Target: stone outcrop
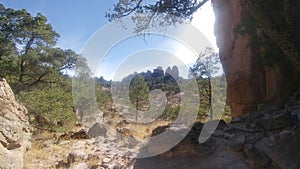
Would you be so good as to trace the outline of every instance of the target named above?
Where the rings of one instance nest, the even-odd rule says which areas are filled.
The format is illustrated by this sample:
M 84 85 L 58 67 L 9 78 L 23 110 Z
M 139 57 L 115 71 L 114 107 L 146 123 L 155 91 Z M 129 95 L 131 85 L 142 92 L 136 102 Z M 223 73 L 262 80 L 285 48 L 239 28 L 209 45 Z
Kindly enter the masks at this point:
M 5 79 L 0 78 L 0 168 L 5 169 L 19 169 L 23 168 L 23 157 L 27 147 L 29 145 L 30 131 L 28 121 L 26 116 L 27 112 L 26 108 L 22 105 L 17 102 L 11 89 Z
M 88 134 L 89 136 L 93 138 L 93 137 L 97 137 L 101 136 L 106 137 L 107 129 L 105 125 L 101 123 L 96 123 L 89 129 Z
M 165 73 L 171 76 L 175 79 L 177 79 L 175 80 L 179 79 L 179 71 L 177 66 L 173 66 L 172 69 L 169 67 L 166 69 Z
M 180 78 L 182 81 L 182 77 L 179 76 L 179 70 L 177 66 L 169 67 L 164 71 L 162 67 L 159 66 L 151 71 L 147 70 L 149 71 L 138 73 L 136 72 L 127 76 L 123 79 L 122 79 L 121 83 L 130 83 L 130 81 L 134 79 L 137 75 L 141 75 L 147 83 L 149 87 L 150 90 L 160 89 L 167 93 L 168 96 L 176 94 L 180 92 L 177 82 Z
M 276 110 L 276 105 L 269 104 L 260 107 L 265 107 L 257 112 L 245 114 L 241 116 L 233 118 L 231 123 L 226 124 L 225 122 L 221 121 L 211 137 L 205 142 L 201 144 L 197 141 L 203 128 L 204 124 L 196 122 L 186 137 L 177 145 L 163 154 L 143 159 L 137 159 L 134 165 L 135 169 L 147 169 L 158 168 L 171 169 L 175 168 L 204 169 L 210 168 L 217 169 L 234 169 L 238 168 L 249 169 L 259 169 L 263 168 L 274 169 L 299 169 L 300 165 L 300 109 L 300 92 L 296 92 L 288 103 L 284 105 L 284 109 Z M 168 126 L 161 126 L 152 131 L 152 137 L 169 130 L 174 130 Z M 147 151 L 154 151 L 150 149 Z
M 281 59 L 285 57 L 279 56 L 281 52 L 273 52 L 278 49 L 278 46 L 273 49 L 268 47 L 264 47 L 256 40 L 260 38 L 262 31 L 257 28 L 251 23 L 249 24 L 251 15 L 245 0 L 212 0 L 216 19 L 215 26 L 215 33 L 217 40 L 217 44 L 220 50 L 220 55 L 227 81 L 227 98 L 231 108 L 233 116 L 237 116 L 257 109 L 257 104 L 270 102 L 275 103 L 280 103 L 286 100 L 297 87 L 298 74 L 288 61 Z M 295 28 L 295 40 L 299 47 L 299 28 L 299 13 L 294 12 Z M 263 52 L 274 53 L 270 55 L 274 61 L 277 57 L 281 57 L 276 63 L 269 65 L 264 62 L 262 54 Z M 299 2 L 293 1 L 293 8 L 299 8 Z M 241 28 L 248 31 L 243 33 L 239 32 Z M 242 25 L 247 21 L 248 25 Z M 299 9 L 294 9 L 294 11 L 299 11 Z

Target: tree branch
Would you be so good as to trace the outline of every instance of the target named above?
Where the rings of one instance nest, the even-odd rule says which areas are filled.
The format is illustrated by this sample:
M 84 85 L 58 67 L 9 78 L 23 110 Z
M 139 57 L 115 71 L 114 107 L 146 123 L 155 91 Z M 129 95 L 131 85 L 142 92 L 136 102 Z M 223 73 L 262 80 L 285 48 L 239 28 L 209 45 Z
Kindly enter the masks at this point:
M 139 1 L 136 6 L 132 9 L 129 9 L 123 12 L 124 13 L 126 13 L 121 15 L 122 16 L 117 16 L 117 18 L 120 18 L 125 17 L 129 15 L 133 12 L 137 10 L 140 6 L 140 4 L 141 4 L 143 0 L 139 0 Z

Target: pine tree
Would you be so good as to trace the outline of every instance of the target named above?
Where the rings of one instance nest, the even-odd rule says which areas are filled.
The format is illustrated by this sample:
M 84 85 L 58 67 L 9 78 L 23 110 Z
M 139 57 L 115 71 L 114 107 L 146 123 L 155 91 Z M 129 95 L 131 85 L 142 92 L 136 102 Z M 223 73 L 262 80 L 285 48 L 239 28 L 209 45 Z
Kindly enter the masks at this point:
M 148 85 L 143 76 L 138 74 L 138 75 L 133 78 L 130 84 L 129 89 L 129 94 L 131 103 L 134 105 L 136 112 L 135 120 L 137 123 L 138 117 L 138 112 L 143 109 L 144 106 L 147 102 L 148 97 L 149 89 Z

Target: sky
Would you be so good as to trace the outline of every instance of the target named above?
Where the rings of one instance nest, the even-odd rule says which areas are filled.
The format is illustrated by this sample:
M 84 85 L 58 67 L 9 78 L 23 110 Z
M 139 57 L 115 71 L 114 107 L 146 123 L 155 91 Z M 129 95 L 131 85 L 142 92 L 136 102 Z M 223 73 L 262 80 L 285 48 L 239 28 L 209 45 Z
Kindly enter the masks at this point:
M 66 49 L 71 49 L 79 53 L 82 53 L 93 37 L 111 24 L 105 16 L 105 13 L 112 9 L 117 0 L 92 0 L 88 1 L 68 0 L 0 0 L 4 6 L 16 9 L 25 9 L 33 15 L 35 15 L 39 12 L 46 16 L 49 22 L 60 36 L 56 46 Z M 180 63 L 178 66 L 187 65 L 191 65 L 196 61 L 198 54 L 183 43 L 179 41 L 163 35 L 154 34 L 145 38 L 133 36 L 128 37 L 114 44 L 112 48 L 107 48 L 104 56 L 97 56 L 102 58 L 95 60 L 90 60 L 91 64 L 97 63 L 97 68 L 92 72 L 98 76 L 103 76 L 107 79 L 114 79 L 119 80 L 131 71 L 141 72 L 154 67 L 161 66 L 165 69 L 169 66 Z M 191 24 L 202 32 L 216 52 L 218 51 L 213 33 L 214 15 L 210 3 L 207 3 L 197 11 Z M 108 39 L 116 33 L 111 31 L 99 38 Z M 181 73 L 182 77 L 187 75 L 186 68 Z M 174 34 L 184 34 L 185 30 L 178 31 Z M 97 48 L 102 48 L 104 45 L 98 44 Z M 150 55 L 155 53 L 155 57 Z
M 105 17 L 105 12 L 112 8 L 116 0 L 92 0 L 88 1 L 70 0 L 0 0 L 0 3 L 4 4 L 4 6 L 16 9 L 22 9 L 24 8 L 33 15 L 35 15 L 39 12 L 46 16 L 49 22 L 53 27 L 56 32 L 58 32 L 61 36 L 58 41 L 57 46 L 68 49 L 72 49 L 79 52 L 85 43 L 93 33 L 97 31 L 99 28 L 108 23 L 108 21 Z

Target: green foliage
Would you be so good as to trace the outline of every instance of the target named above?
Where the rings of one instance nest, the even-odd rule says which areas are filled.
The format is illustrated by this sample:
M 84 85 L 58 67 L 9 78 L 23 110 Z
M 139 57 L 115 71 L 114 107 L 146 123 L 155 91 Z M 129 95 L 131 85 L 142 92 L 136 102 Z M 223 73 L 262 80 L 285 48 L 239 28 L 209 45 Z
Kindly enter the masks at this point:
M 18 65 L 19 63 L 19 59 L 15 57 L 10 57 L 4 57 L 0 58 L 0 66 L 1 64 L 0 71 L 0 76 L 2 77 L 6 77 L 7 81 L 11 83 L 14 83 L 18 81 L 18 77 L 15 75 L 19 74 L 19 69 Z
M 48 22 L 46 17 L 39 13 L 35 17 L 24 9 L 18 10 L 6 8 L 0 3 L 0 77 L 4 77 L 9 82 L 20 101 L 24 103 L 28 109 L 31 118 L 31 122 L 39 129 L 45 129 L 54 131 L 61 130 L 68 130 L 76 121 L 76 117 L 73 112 L 72 93 L 71 81 L 65 73 L 75 67 L 75 62 L 80 55 L 71 50 L 65 50 L 54 47 L 59 36 Z
M 191 20 L 194 12 L 207 2 L 210 0 L 182 0 L 168 1 L 164 0 L 148 1 L 139 0 L 135 1 L 129 1 L 119 0 L 119 2 L 114 5 L 114 10 L 106 13 L 106 17 L 111 21 L 133 14 L 136 14 L 131 17 L 136 24 L 136 32 L 140 32 L 144 31 L 150 27 L 162 28 L 167 26 L 174 25 L 177 23 L 182 23 L 187 20 Z
M 200 102 L 198 114 L 198 118 L 202 119 L 206 119 L 207 115 L 208 117 L 208 112 L 210 112 L 210 118 L 213 119 L 213 115 L 211 112 L 210 108 L 212 104 L 212 82 L 211 78 L 219 71 L 218 63 L 220 67 L 220 63 L 218 55 L 214 53 L 213 49 L 209 48 L 206 48 L 205 52 L 201 53 L 198 58 L 196 62 L 190 69 L 190 76 L 194 77 L 196 80 L 198 84 L 198 89 Z
M 40 129 L 44 129 L 52 131 L 64 131 L 70 129 L 77 121 L 76 115 L 74 113 L 72 108 L 73 106 L 72 94 L 71 90 L 66 90 L 65 88 L 58 86 L 53 87 L 46 87 L 40 90 L 28 91 L 21 91 L 18 96 L 21 102 L 23 102 L 28 109 L 33 115 L 33 119 L 30 120 L 36 127 Z
M 138 112 L 139 110 L 143 110 L 144 106 L 144 105 L 148 104 L 149 96 L 149 89 L 148 85 L 143 76 L 138 74 L 138 75 L 133 78 L 130 84 L 129 89 L 129 95 L 131 103 L 135 106 L 136 112 L 136 120 L 135 118 L 136 122 L 138 117 Z
M 222 118 L 224 121 L 229 123 L 231 120 L 231 111 L 229 106 L 227 105 L 225 105 L 224 109 L 224 113 L 222 117 Z
M 105 107 L 103 107 L 107 104 L 111 103 L 112 101 L 112 99 L 109 92 L 104 90 L 103 91 L 102 85 L 96 82 L 95 91 L 96 99 L 100 110 L 105 110 Z
M 1 45 L 0 54 L 0 63 L 4 64 L 0 71 L 0 76 L 6 77 L 8 76 L 14 81 L 9 81 L 12 83 L 16 82 L 15 79 L 18 79 L 18 87 L 14 90 L 18 92 L 29 86 L 31 86 L 41 82 L 50 82 L 46 77 L 49 74 L 53 74 L 53 72 L 58 72 L 67 69 L 71 69 L 74 67 L 74 63 L 77 57 L 76 53 L 70 50 L 64 50 L 57 48 L 53 48 L 59 36 L 59 34 L 54 31 L 50 23 L 48 23 L 46 17 L 39 13 L 35 16 L 33 16 L 24 9 L 20 10 L 16 10 L 9 8 L 5 8 L 2 4 L 0 7 L 0 41 Z M 11 67 L 8 74 L 7 68 Z
M 169 96 L 176 94 L 180 92 L 180 90 L 176 81 L 172 76 L 168 75 L 166 75 L 163 80 L 162 86 L 161 88 L 165 93 L 166 91 L 166 95 Z
M 175 107 L 169 106 L 167 106 L 164 111 L 162 115 L 161 114 L 161 118 L 163 118 L 169 120 L 174 120 L 176 119 L 178 115 L 180 110 L 180 106 L 179 105 L 177 106 L 173 106 Z

